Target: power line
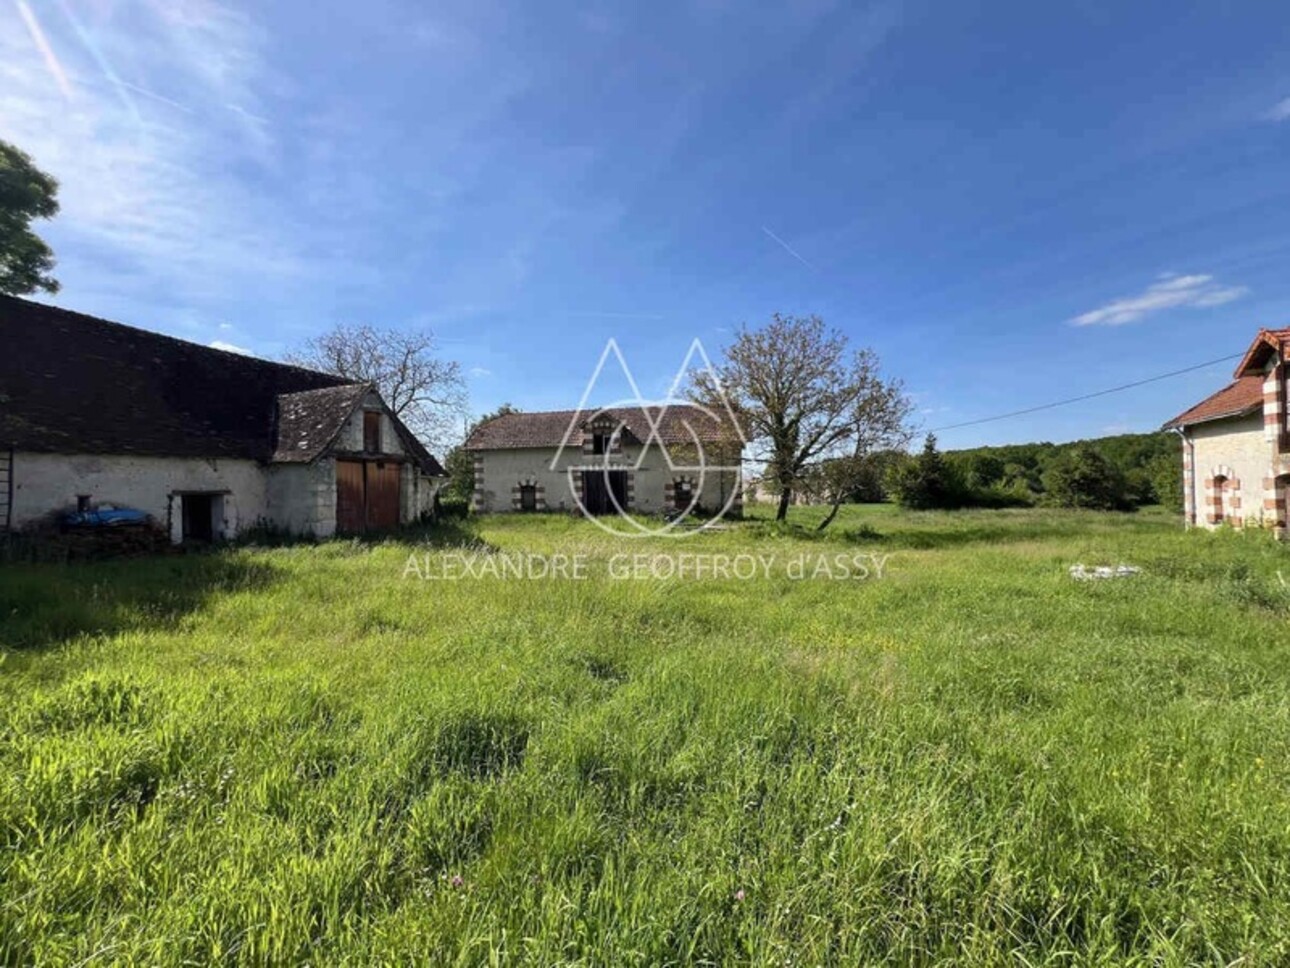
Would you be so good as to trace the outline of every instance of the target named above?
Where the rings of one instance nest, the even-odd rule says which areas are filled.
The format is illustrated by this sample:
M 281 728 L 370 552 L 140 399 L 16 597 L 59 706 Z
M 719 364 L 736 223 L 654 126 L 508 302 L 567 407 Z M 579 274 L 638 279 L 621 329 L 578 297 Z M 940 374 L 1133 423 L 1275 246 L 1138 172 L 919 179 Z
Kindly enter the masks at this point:
M 1191 372 L 1211 366 L 1241 358 L 1245 354 L 1235 354 L 1107 389 L 989 417 L 971 420 L 935 428 L 928 432 L 934 433 L 992 422 L 1055 408 L 1119 392 Z

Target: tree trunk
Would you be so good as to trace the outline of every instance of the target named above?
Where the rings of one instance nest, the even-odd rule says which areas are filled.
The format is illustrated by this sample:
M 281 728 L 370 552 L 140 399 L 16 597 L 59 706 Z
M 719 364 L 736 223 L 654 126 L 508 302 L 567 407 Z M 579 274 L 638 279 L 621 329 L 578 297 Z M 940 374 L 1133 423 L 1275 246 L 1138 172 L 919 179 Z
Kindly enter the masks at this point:
M 829 512 L 817 527 L 817 531 L 823 531 L 828 527 L 837 515 L 842 502 L 840 497 L 833 501 Z
M 776 521 L 785 521 L 792 496 L 792 490 L 788 487 L 783 487 L 781 493 L 776 515 Z

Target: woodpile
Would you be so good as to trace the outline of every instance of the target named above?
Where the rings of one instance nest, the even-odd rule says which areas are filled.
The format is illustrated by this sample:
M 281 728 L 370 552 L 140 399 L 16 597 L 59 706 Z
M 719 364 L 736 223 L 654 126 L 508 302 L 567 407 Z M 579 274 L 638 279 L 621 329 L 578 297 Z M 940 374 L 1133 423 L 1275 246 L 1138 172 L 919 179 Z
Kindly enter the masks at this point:
M 12 561 L 45 562 L 87 561 L 160 554 L 172 551 L 173 547 L 166 533 L 154 523 L 140 524 L 125 524 L 103 527 L 61 527 L 54 517 L 29 526 L 0 540 L 4 545 L 0 557 Z

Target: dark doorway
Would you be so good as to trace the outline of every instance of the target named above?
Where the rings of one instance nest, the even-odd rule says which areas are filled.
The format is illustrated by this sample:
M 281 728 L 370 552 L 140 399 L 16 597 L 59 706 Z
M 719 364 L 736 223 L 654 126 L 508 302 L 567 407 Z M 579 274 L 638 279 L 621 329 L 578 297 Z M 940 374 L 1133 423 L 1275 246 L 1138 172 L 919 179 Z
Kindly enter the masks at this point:
M 616 513 L 619 508 L 627 510 L 627 471 L 612 471 L 592 470 L 583 472 L 583 482 L 584 508 L 589 514 L 599 515 Z
M 182 537 L 184 541 L 193 541 L 212 542 L 214 535 L 213 527 L 214 507 L 213 496 L 209 494 L 192 494 L 181 496 L 182 512 Z
M 674 485 L 674 510 L 684 512 L 689 510 L 694 497 L 693 490 L 693 485 L 688 481 L 677 481 Z

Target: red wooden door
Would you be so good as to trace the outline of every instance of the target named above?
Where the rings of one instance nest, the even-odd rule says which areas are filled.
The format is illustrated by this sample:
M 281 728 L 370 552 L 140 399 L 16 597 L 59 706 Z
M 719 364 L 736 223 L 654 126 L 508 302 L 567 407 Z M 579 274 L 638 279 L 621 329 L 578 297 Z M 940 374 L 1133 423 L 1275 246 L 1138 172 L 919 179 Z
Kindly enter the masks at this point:
M 336 527 L 339 532 L 355 533 L 363 531 L 365 526 L 365 511 L 364 463 L 360 461 L 336 460 L 337 499 L 336 506 Z

